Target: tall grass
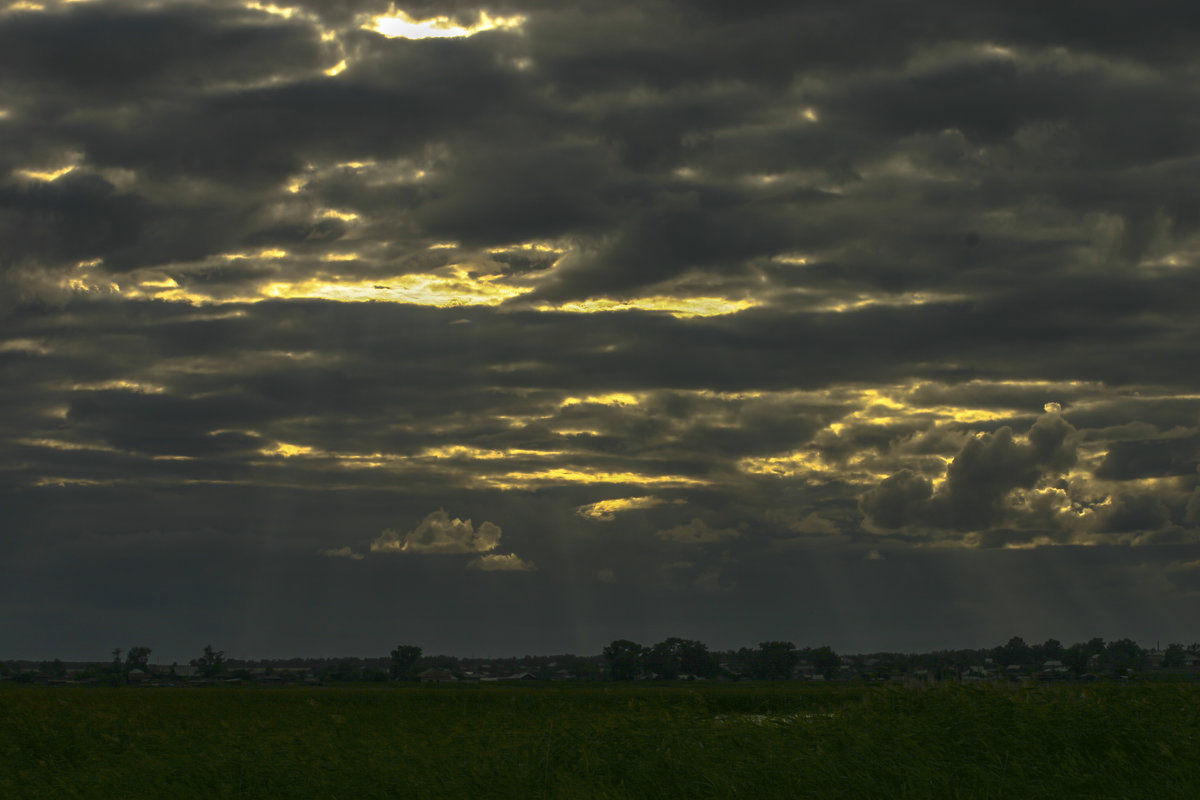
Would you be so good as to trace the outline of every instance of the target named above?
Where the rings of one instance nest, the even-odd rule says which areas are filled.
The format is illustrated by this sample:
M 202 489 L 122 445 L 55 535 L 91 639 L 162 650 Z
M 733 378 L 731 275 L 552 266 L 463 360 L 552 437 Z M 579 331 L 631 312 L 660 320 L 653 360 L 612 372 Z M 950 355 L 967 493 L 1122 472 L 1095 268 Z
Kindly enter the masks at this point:
M 1006 688 L 971 686 L 918 689 L 763 684 L 653 687 L 619 686 L 127 689 L 21 687 L 0 690 L 0 798 L 307 798 L 367 800 L 373 798 L 1053 798 L 1200 797 L 1200 686 L 1160 684 Z

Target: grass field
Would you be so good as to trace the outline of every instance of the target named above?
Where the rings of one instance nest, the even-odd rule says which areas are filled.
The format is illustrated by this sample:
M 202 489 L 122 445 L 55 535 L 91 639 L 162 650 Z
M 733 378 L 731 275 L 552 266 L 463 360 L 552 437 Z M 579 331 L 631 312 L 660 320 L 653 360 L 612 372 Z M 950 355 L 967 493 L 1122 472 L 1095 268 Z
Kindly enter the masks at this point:
M 918 689 L 780 684 L 659 686 L 578 685 L 572 686 L 131 689 L 6 687 L 0 691 L 0 798 L 315 798 L 349 800 L 396 798 L 1153 798 L 1200 798 L 1200 685 L 1140 684 L 1016 688 L 971 686 Z

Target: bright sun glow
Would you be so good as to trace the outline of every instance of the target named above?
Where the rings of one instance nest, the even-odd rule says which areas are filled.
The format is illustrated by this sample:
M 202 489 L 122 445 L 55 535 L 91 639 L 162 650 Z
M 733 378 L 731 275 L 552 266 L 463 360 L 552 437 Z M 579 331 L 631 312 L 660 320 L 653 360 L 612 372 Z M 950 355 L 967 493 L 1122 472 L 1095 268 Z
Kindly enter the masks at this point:
M 525 20 L 525 16 L 499 17 L 492 17 L 481 10 L 477 23 L 469 27 L 460 26 L 452 17 L 440 16 L 419 20 L 413 18 L 403 11 L 397 11 L 392 14 L 375 17 L 370 24 L 363 27 L 389 37 L 413 39 L 466 37 L 490 30 L 501 29 L 506 30 L 519 29 Z

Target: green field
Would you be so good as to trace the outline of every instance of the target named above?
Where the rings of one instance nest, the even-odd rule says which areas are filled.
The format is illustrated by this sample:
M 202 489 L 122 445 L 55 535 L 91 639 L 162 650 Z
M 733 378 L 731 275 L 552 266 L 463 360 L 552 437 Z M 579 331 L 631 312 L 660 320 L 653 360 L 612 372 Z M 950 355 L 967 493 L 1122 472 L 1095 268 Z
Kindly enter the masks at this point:
M 340 798 L 777 798 L 1200 798 L 1200 686 L 1193 684 L 1115 684 L 1018 688 L 971 686 L 919 689 L 781 684 L 656 686 L 590 685 L 571 686 L 135 689 L 6 687 L 0 690 L 0 798 Z

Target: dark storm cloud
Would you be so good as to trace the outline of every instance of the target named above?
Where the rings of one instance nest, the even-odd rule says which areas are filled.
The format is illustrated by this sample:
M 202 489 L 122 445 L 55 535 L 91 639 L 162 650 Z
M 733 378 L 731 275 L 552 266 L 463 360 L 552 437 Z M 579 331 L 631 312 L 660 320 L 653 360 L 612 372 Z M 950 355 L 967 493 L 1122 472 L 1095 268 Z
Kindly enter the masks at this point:
M 1058 415 L 1049 414 L 1039 419 L 1028 431 L 1026 443 L 1015 442 L 1011 428 L 1003 427 L 994 432 L 969 439 L 947 468 L 945 485 L 935 494 L 930 480 L 904 469 L 863 496 L 862 509 L 867 518 L 884 528 L 899 528 L 914 524 L 965 531 L 986 529 L 998 523 L 1006 513 L 1004 501 L 1014 489 L 1032 487 L 1045 476 L 1059 474 L 1074 466 L 1076 459 L 1075 429 Z
M 1174 475 L 1193 475 L 1200 460 L 1200 434 L 1185 435 L 1177 437 L 1118 441 L 1111 443 L 1105 458 L 1096 471 L 1096 476 L 1113 480 L 1123 480 Z
M 193 90 L 225 82 L 241 83 L 313 69 L 328 58 L 317 31 L 303 23 L 285 22 L 230 5 L 187 3 L 148 8 L 89 2 L 68 5 L 61 13 L 15 12 L 0 19 L 0 92 L 30 105 L 43 115 L 53 108 L 49 102 L 51 95 L 99 108 L 124 101 L 146 102 L 170 92 Z
M 1167 630 L 1195 586 L 1200 355 L 1197 53 L 1200 19 L 1190 3 L 816 2 L 415 2 L 399 6 L 415 18 L 524 16 L 521 26 L 448 39 L 394 39 L 362 27 L 391 5 L 370 0 L 299 3 L 272 12 L 232 3 L 91 2 L 0 14 L 0 420 L 0 503 L 7 513 L 5 609 L 36 593 L 63 601 L 6 626 L 6 640 L 44 643 L 55 618 L 111 595 L 110 612 L 165 630 L 186 619 L 179 647 L 226 636 L 290 656 L 321 628 L 331 649 L 380 649 L 376 610 L 446 598 L 408 630 L 429 650 L 597 649 L 609 638 L 691 635 L 726 646 L 859 629 L 863 646 L 916 647 Z M 477 565 L 369 552 L 381 531 L 452 531 L 451 516 L 504 530 L 499 559 Z M 689 318 L 653 310 L 702 301 L 750 304 L 739 313 Z M 166 611 L 139 611 L 116 574 L 142 581 Z M 359 284 L 378 287 L 379 303 L 312 299 Z M 582 314 L 564 302 L 639 301 L 644 309 Z M 201 610 L 179 587 L 207 586 L 227 599 Z M 833 608 L 831 619 L 794 623 L 799 607 Z M 482 287 L 497 289 L 498 308 L 471 307 Z M 1058 628 L 1013 631 L 1050 611 Z

